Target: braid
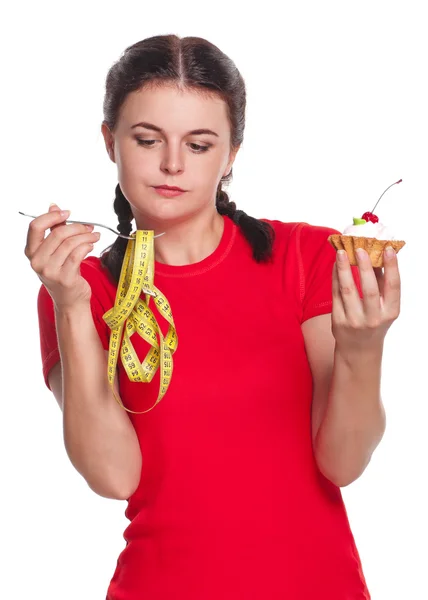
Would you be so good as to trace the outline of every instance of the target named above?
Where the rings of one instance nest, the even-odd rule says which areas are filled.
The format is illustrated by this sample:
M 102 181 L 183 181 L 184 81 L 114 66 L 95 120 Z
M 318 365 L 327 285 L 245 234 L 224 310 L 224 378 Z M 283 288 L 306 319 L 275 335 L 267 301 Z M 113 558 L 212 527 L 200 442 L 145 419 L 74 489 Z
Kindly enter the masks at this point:
M 216 207 L 219 214 L 228 216 L 234 220 L 234 216 L 236 212 L 236 204 L 229 200 L 228 194 L 223 190 L 221 186 L 221 181 L 217 191 L 216 203 Z
M 130 235 L 132 228 L 132 224 L 133 216 L 132 212 L 131 207 L 125 196 L 124 196 L 119 184 L 117 184 L 115 192 L 115 198 L 114 202 L 113 207 L 117 216 L 118 216 L 119 224 L 117 228 L 120 233 L 124 235 Z
M 120 278 L 120 274 L 127 246 L 128 240 L 118 236 L 114 243 L 104 251 L 101 257 L 101 262 L 110 272 L 117 284 Z M 118 183 L 115 192 L 115 197 L 113 205 L 114 210 L 118 218 L 119 223 L 117 228 L 120 233 L 124 235 L 131 235 L 133 215 L 130 204 L 124 195 Z
M 274 237 L 274 231 L 270 224 L 250 216 L 241 210 L 237 210 L 235 202 L 229 200 L 229 196 L 221 187 L 222 182 L 220 181 L 217 192 L 216 201 L 216 207 L 219 214 L 227 216 L 232 219 L 239 228 L 252 248 L 253 252 L 253 258 L 258 262 L 267 262 L 271 256 Z M 231 172 L 226 178 L 230 179 Z

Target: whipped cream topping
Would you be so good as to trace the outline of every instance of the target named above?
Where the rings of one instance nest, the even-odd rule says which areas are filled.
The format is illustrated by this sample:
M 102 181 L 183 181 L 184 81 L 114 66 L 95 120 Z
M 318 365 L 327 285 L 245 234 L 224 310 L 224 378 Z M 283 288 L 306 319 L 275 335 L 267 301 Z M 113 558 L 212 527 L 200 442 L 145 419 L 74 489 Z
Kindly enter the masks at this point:
M 380 222 L 374 223 L 369 222 L 359 225 L 351 225 L 347 226 L 343 232 L 343 235 L 356 236 L 360 237 L 375 238 L 381 240 L 395 240 L 397 239 L 389 228 Z

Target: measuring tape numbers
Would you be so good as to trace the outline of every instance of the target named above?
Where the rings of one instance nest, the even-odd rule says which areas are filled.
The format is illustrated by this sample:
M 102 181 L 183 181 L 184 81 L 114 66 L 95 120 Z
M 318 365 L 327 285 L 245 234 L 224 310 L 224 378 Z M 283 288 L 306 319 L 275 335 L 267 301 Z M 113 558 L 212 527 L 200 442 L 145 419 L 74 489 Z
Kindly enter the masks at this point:
M 170 305 L 167 299 L 154 285 L 154 231 L 137 230 L 133 235 L 134 239 L 128 241 L 120 276 L 114 306 L 102 316 L 104 320 L 111 330 L 108 359 L 108 380 L 115 398 L 119 405 L 128 412 L 135 414 L 147 413 L 155 407 L 165 395 L 171 381 L 173 369 L 173 355 L 177 348 L 178 338 Z M 115 392 L 114 385 L 119 354 L 124 368 L 130 381 L 146 383 L 151 382 L 157 370 L 160 369 L 160 387 L 157 399 L 152 407 L 144 411 L 133 411 L 125 407 Z M 132 335 L 136 333 L 152 346 L 141 363 L 131 340 Z M 151 297 L 158 312 L 169 322 L 168 333 L 164 336 L 149 305 Z M 140 297 L 143 291 L 145 300 Z

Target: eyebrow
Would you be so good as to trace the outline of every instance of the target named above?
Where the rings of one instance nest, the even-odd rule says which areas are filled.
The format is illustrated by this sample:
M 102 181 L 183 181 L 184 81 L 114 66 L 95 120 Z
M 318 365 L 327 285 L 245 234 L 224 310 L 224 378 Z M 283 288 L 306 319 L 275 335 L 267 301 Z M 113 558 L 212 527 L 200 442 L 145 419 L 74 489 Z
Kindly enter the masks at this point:
M 164 131 L 160 128 L 152 124 L 145 122 L 141 122 L 132 126 L 131 129 L 139 127 L 158 132 L 164 134 Z M 215 136 L 219 137 L 217 133 L 209 129 L 197 129 L 187 133 L 186 135 L 206 135 L 206 134 Z

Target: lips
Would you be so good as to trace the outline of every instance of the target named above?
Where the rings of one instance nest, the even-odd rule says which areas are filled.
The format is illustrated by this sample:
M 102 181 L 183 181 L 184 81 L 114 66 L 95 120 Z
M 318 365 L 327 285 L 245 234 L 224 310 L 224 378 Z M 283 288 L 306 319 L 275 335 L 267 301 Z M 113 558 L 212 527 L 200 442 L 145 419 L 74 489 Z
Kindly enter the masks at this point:
M 161 186 L 155 186 L 155 189 L 163 189 L 167 190 L 185 192 L 183 191 L 186 191 L 181 188 L 175 186 L 171 186 L 163 185 Z

